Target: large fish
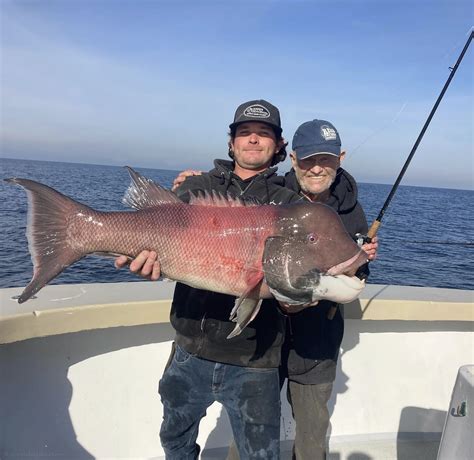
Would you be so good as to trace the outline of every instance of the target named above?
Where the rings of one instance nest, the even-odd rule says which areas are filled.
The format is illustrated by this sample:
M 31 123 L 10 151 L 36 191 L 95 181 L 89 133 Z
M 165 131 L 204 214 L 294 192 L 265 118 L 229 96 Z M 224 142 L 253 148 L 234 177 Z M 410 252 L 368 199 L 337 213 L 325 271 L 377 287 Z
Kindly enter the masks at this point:
M 322 298 L 344 303 L 356 298 L 365 285 L 354 276 L 358 267 L 366 262 L 367 256 L 347 234 L 336 212 L 323 204 L 301 203 L 289 205 L 250 205 L 234 199 L 213 195 L 193 197 L 190 204 L 183 203 L 172 193 L 128 168 L 132 181 L 123 201 L 137 210 L 126 212 L 100 212 L 73 200 L 45 185 L 28 179 L 12 178 L 5 181 L 23 186 L 28 197 L 27 237 L 34 268 L 33 277 L 18 299 L 19 303 L 25 302 L 67 267 L 89 254 L 123 254 L 133 258 L 143 250 L 153 250 L 157 252 L 163 276 L 198 288 L 232 295 L 238 297 L 230 318 L 237 323 L 229 338 L 238 334 L 256 316 L 262 299 L 274 295 L 281 300 L 292 303 L 310 303 Z

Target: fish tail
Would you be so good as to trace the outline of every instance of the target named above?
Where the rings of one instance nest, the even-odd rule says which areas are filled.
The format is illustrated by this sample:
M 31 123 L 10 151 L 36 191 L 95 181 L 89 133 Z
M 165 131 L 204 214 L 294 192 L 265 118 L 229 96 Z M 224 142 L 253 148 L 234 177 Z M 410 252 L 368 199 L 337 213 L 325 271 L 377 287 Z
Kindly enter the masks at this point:
M 28 201 L 27 224 L 26 233 L 29 249 L 34 267 L 32 279 L 18 298 L 18 303 L 22 303 L 29 299 L 51 280 L 59 274 L 70 265 L 86 255 L 85 251 L 81 250 L 78 246 L 72 247 L 67 237 L 68 217 L 72 214 L 81 210 L 89 208 L 75 201 L 45 185 L 28 179 L 12 178 L 4 181 L 22 186 L 26 190 Z

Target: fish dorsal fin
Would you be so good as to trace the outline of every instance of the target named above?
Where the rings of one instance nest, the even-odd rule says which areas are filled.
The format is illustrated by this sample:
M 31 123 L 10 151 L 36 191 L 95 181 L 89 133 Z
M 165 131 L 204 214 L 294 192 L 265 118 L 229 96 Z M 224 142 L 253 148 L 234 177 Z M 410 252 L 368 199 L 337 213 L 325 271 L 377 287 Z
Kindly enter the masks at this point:
M 202 192 L 200 191 L 196 193 L 190 192 L 190 200 L 189 204 L 194 205 L 203 206 L 226 207 L 235 207 L 256 206 L 260 204 L 255 200 L 251 199 L 247 199 L 235 198 L 228 194 L 226 196 L 214 190 L 210 192 L 206 191 Z
M 141 175 L 130 167 L 126 167 L 130 175 L 131 182 L 122 200 L 123 203 L 135 209 L 140 210 L 149 208 L 161 205 L 165 203 L 182 203 L 175 194 L 149 179 Z

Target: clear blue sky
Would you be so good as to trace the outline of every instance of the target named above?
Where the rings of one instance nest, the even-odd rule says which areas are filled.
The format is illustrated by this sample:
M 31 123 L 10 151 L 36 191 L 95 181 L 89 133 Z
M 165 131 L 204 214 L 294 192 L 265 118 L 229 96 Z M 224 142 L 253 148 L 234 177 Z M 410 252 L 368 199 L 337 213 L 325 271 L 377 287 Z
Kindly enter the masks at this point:
M 249 1 L 217 0 L 132 1 L 110 0 L 13 1 L 1 0 L 1 157 L 81 162 L 181 170 L 188 167 L 210 170 L 214 157 L 226 158 L 227 131 L 237 104 L 250 99 L 265 98 L 280 107 L 285 136 L 290 142 L 297 125 L 314 118 L 330 120 L 338 128 L 348 155 L 345 166 L 360 182 L 393 183 L 417 137 L 468 36 L 473 23 L 472 0 L 358 0 L 271 0 Z M 402 184 L 474 189 L 473 152 L 473 43 L 470 48 L 414 158 Z

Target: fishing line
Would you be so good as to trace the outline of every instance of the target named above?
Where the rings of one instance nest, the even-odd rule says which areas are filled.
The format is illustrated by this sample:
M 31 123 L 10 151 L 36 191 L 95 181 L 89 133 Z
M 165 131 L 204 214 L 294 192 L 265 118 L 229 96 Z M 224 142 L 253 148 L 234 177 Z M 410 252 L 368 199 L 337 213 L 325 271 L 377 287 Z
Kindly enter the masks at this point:
M 375 236 L 381 224 L 384 215 L 412 159 L 429 125 L 443 97 L 461 62 L 474 36 L 474 32 L 471 30 L 469 37 L 455 65 L 451 70 L 448 78 L 430 113 L 407 159 L 386 200 L 376 219 L 375 219 L 370 228 L 367 237 L 367 241 L 368 241 Z
M 457 40 L 444 54 L 442 58 L 443 60 L 447 61 L 452 59 L 455 55 L 455 51 L 459 49 L 462 45 L 463 44 L 463 40 Z M 469 27 L 464 35 L 464 37 L 468 37 L 471 32 L 472 32 L 473 28 L 474 27 Z
M 401 107 L 397 114 L 393 118 L 393 119 L 380 127 L 381 128 L 376 129 L 359 143 L 354 149 L 348 148 L 348 154 L 346 155 L 346 159 L 352 159 L 353 156 L 359 149 L 361 147 L 374 137 L 379 134 L 386 129 L 391 125 L 395 123 L 405 109 L 409 102 L 404 102 Z M 449 62 L 452 58 L 454 54 L 455 50 L 459 49 L 462 44 L 462 40 L 457 40 L 441 57 L 441 62 Z M 429 60 L 425 57 L 423 61 L 418 63 L 418 65 L 428 64 Z M 471 26 L 464 35 L 466 37 L 470 34 L 472 34 L 472 28 Z M 453 70 L 453 67 L 448 66 L 449 70 Z
M 472 29 L 467 41 L 453 68 L 450 68 L 450 73 L 448 78 L 429 115 L 406 161 L 385 202 L 377 217 L 372 224 L 368 232 L 367 236 L 360 236 L 360 240 L 362 243 L 371 241 L 374 236 L 376 236 L 382 220 L 389 205 L 418 147 L 441 101 L 465 54 L 473 38 L 474 34 Z M 333 319 L 337 310 L 337 306 L 331 306 L 327 315 L 328 319 Z
M 386 129 L 397 120 L 407 105 L 407 102 L 403 102 L 402 106 L 398 112 L 393 118 L 392 120 L 387 123 L 383 125 L 378 129 L 375 130 L 370 134 L 360 143 L 353 149 L 349 149 L 349 154 L 347 154 L 347 159 L 351 159 L 357 151 L 357 150 L 371 139 Z

